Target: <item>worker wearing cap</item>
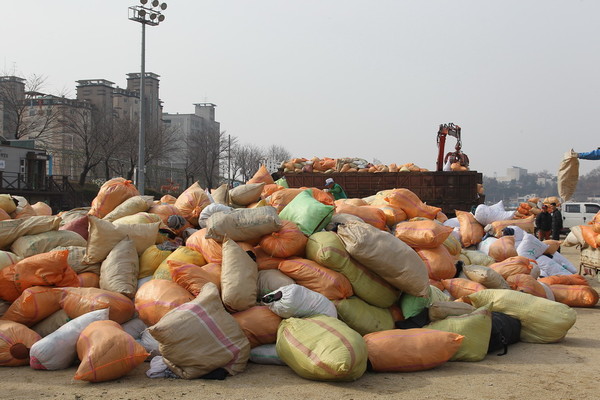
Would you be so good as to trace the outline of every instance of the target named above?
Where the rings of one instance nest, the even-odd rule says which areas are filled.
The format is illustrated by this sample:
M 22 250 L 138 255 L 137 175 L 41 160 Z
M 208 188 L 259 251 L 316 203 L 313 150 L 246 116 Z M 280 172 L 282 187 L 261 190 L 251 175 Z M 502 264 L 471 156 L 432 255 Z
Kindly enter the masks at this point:
M 325 187 L 327 187 L 323 190 L 332 194 L 335 200 L 342 199 L 346 199 L 347 197 L 346 193 L 340 185 L 334 182 L 333 178 L 327 178 L 325 182 Z

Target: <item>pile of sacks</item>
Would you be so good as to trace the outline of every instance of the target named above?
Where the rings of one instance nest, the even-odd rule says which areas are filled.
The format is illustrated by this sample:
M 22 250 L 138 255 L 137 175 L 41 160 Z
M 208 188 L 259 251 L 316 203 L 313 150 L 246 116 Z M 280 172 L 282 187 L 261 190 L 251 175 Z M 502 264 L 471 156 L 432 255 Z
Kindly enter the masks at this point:
M 563 246 L 568 247 L 577 247 L 581 249 L 581 261 L 584 267 L 584 273 L 592 275 L 595 272 L 600 268 L 600 250 L 597 249 L 600 247 L 600 212 L 586 225 L 575 226 L 571 228 L 569 233 L 564 241 Z M 591 271 L 593 267 L 596 271 Z M 598 275 L 598 279 L 600 280 L 600 275 Z
M 335 159 L 326 157 L 322 158 L 314 157 L 312 159 L 302 158 L 297 158 L 291 159 L 282 163 L 281 167 L 284 173 L 293 172 L 297 173 L 306 172 L 320 172 L 324 173 L 341 172 L 361 172 L 365 173 L 392 172 L 425 172 L 429 170 L 421 168 L 413 163 L 399 164 L 393 163 L 388 165 L 382 164 L 374 164 L 360 158 L 341 158 Z
M 262 167 L 248 183 L 229 190 L 224 186 L 208 193 L 195 183 L 176 199 L 168 195 L 159 201 L 140 195 L 131 183 L 119 177 L 105 183 L 89 209 L 75 209 L 56 216 L 38 216 L 0 221 L 0 349 L 0 366 L 28 365 L 39 370 L 65 369 L 80 361 L 74 379 L 97 382 L 119 378 L 150 358 L 148 377 L 221 378 L 243 372 L 249 362 L 286 365 L 305 379 L 352 382 L 367 371 L 417 371 L 433 368 L 449 361 L 478 361 L 514 342 L 552 343 L 563 339 L 577 318 L 570 305 L 594 305 L 599 296 L 576 275 L 566 275 L 549 244 L 531 241 L 532 220 L 515 218 L 500 205 L 478 208 L 475 215 L 457 211 L 457 218 L 449 219 L 436 207 L 428 206 L 408 189 L 391 189 L 365 199 L 333 200 L 331 195 L 316 188 L 290 189 L 279 187 Z M 562 288 L 567 287 L 586 295 L 573 300 Z M 553 269 L 541 266 L 542 256 L 559 265 Z
M 530 198 L 525 202 L 520 203 L 514 215 L 515 218 L 524 218 L 533 215 L 538 215 L 541 211 L 541 205 L 550 205 L 554 203 L 558 207 L 560 207 L 561 202 L 559 198 L 555 196 L 550 196 L 542 200 L 538 197 L 534 197 Z

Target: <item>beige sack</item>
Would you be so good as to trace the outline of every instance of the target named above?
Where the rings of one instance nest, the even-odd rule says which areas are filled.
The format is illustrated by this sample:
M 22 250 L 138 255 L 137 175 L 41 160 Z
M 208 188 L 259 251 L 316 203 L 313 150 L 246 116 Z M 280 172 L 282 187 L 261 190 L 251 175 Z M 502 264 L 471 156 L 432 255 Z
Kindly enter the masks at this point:
M 558 192 L 563 201 L 567 201 L 571 199 L 576 189 L 579 177 L 579 163 L 578 154 L 571 149 L 570 151 L 566 152 L 559 167 L 558 176 Z
M 246 310 L 256 305 L 257 293 L 258 266 L 246 252 L 233 240 L 227 239 L 223 244 L 223 248 L 222 252 L 223 256 L 221 275 L 221 285 L 222 299 L 226 309 L 232 312 L 237 312 Z
M 212 196 L 215 203 L 227 205 L 230 203 L 229 192 L 227 184 L 223 184 L 216 189 L 212 190 L 211 196 Z
M 65 250 L 69 251 L 67 262 L 70 267 L 78 274 L 90 272 L 100 275 L 100 269 L 101 263 L 89 265 L 84 263 L 83 260 L 85 256 L 86 250 L 86 246 L 59 246 L 52 249 L 51 251 Z
M 211 215 L 207 221 L 207 229 L 206 238 L 211 238 L 217 241 L 222 242 L 225 236 L 235 241 L 248 241 L 258 239 L 263 236 L 279 230 L 283 225 L 276 211 L 276 209 L 270 206 L 266 206 L 252 209 L 240 209 L 230 212 L 221 212 Z
M 284 286 L 290 285 L 295 283 L 295 281 L 277 269 L 268 269 L 266 270 L 262 270 L 258 272 L 258 297 L 260 298 L 265 295 L 271 292 L 275 291 Z
M 489 289 L 511 289 L 510 286 L 503 277 L 499 273 L 492 269 L 486 266 L 474 265 L 465 265 L 462 270 L 466 277 L 471 280 L 475 282 L 479 283 L 483 285 Z
M 64 230 L 59 230 L 57 231 L 50 231 L 32 235 L 28 235 L 22 236 L 15 240 L 11 246 L 11 251 L 20 257 L 25 258 L 34 255 L 48 252 L 52 249 L 58 246 L 86 246 L 86 241 L 80 235 L 72 231 Z
M 160 222 L 148 224 L 127 224 L 117 225 L 90 215 L 89 220 L 89 236 L 87 244 L 86 254 L 83 261 L 87 264 L 95 264 L 103 261 L 108 255 L 114 246 L 127 236 L 134 242 L 134 243 L 139 256 L 149 247 L 155 243 L 156 238 L 159 228 Z
M 219 368 L 224 368 L 231 375 L 243 372 L 246 366 L 250 351 L 250 343 L 236 320 L 226 312 L 222 305 L 217 287 L 212 283 L 207 283 L 195 299 L 178 307 L 167 314 L 156 324 L 149 328 L 149 332 L 160 344 L 159 348 L 165 362 L 170 369 L 179 376 L 186 379 L 192 379 L 200 377 Z
M 112 222 L 120 218 L 138 213 L 147 211 L 153 204 L 153 196 L 143 196 L 139 195 L 130 198 L 126 200 L 105 216 L 103 219 Z
M 240 185 L 230 190 L 229 191 L 230 200 L 234 204 L 242 206 L 246 206 L 255 202 L 259 201 L 265 182 L 259 183 L 246 184 Z
M 139 269 L 139 259 L 133 241 L 127 237 L 117 244 L 102 263 L 100 273 L 100 288 L 106 290 L 122 294 L 132 299 L 134 298 L 136 294 Z
M 363 265 L 377 274 L 393 286 L 402 291 L 418 297 L 426 297 L 429 292 L 429 281 L 427 269 L 423 261 L 415 251 L 406 244 L 388 232 L 382 231 L 366 223 L 354 222 L 349 222 L 338 227 L 338 234 L 349 254 Z
M 25 235 L 32 235 L 54 230 L 58 230 L 61 218 L 56 216 L 36 216 L 25 219 L 11 220 L 6 220 L 0 221 L 0 249 L 7 249 L 18 237 Z
M 429 319 L 432 321 L 442 320 L 450 316 L 457 316 L 462 315 L 469 314 L 477 309 L 469 304 L 461 302 L 447 301 L 443 301 L 441 302 L 436 302 L 432 303 L 428 309 Z

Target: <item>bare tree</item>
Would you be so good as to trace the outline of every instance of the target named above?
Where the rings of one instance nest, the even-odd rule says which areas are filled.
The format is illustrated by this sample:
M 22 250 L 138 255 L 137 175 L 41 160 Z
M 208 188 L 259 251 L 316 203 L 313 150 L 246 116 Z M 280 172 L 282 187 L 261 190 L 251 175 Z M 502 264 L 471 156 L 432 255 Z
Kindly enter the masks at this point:
M 0 76 L 0 101 L 3 105 L 5 134 L 14 139 L 20 139 L 24 138 L 42 140 L 46 138 L 57 127 L 60 113 L 55 103 L 60 102 L 60 97 L 47 95 L 41 92 L 46 80 L 44 76 L 32 75 L 26 80 L 13 76 Z
M 219 169 L 222 161 L 226 159 L 228 155 L 230 142 L 236 143 L 236 137 L 231 140 L 230 136 L 224 131 L 192 136 L 188 139 L 188 162 L 186 166 L 186 175 L 192 180 L 195 175 L 201 186 L 208 188 L 215 188 L 219 182 Z M 186 185 L 188 183 L 186 178 Z
M 102 118 L 89 107 L 79 106 L 80 107 L 71 108 L 70 111 L 62 114 L 60 121 L 66 134 L 72 135 L 73 139 L 72 145 L 73 149 L 72 156 L 75 160 L 75 164 L 79 166 L 80 170 L 78 182 L 80 186 L 84 186 L 88 173 L 102 161 L 101 142 L 100 131 L 103 123 Z
M 248 181 L 260 167 L 261 163 L 264 158 L 264 152 L 258 146 L 252 145 L 236 145 L 232 150 L 232 168 L 235 172 L 234 177 L 235 180 L 239 175 L 239 179 L 244 182 Z
M 265 156 L 269 159 L 278 162 L 283 162 L 291 159 L 291 153 L 286 149 L 282 146 L 278 145 L 271 145 L 266 151 Z

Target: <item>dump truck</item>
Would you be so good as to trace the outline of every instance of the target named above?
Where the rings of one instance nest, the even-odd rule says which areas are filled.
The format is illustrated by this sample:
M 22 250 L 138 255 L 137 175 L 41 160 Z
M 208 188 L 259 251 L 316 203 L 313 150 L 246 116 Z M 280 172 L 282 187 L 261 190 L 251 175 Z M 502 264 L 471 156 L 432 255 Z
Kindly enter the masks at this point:
M 397 188 L 406 188 L 412 191 L 425 203 L 442 208 L 443 212 L 450 216 L 454 215 L 456 210 L 471 211 L 473 207 L 484 202 L 485 196 L 481 193 L 482 173 L 475 171 L 434 171 L 430 172 L 387 172 L 375 173 L 353 172 L 312 173 L 302 172 L 289 172 L 283 173 L 290 188 L 307 187 L 325 188 L 325 179 L 330 177 L 343 187 L 349 198 L 363 198 L 373 195 L 382 190 Z

